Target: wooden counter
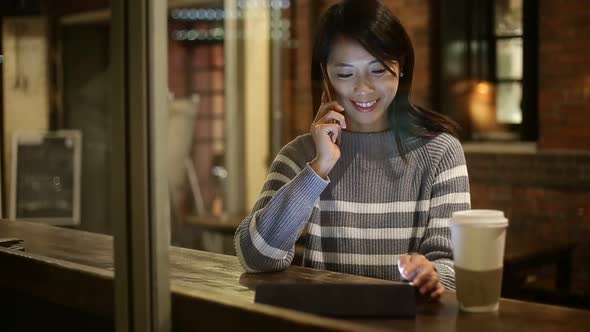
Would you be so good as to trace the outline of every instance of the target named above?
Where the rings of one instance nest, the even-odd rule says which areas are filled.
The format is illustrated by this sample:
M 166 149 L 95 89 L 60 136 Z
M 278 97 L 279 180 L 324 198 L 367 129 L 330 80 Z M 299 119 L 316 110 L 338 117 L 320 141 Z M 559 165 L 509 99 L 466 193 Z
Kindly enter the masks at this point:
M 267 281 L 389 283 L 387 281 L 292 266 L 286 272 L 259 274 L 244 274 L 235 257 L 173 247 L 170 252 L 171 265 L 173 325 L 175 331 L 201 330 L 234 331 L 256 329 L 279 331 L 468 331 L 584 331 L 590 326 L 590 311 L 586 311 L 503 299 L 499 312 L 488 314 L 468 314 L 459 312 L 454 293 L 447 292 L 439 303 L 421 303 L 416 320 L 394 319 L 347 320 L 328 318 L 253 303 L 255 285 Z M 0 237 L 14 237 L 23 239 L 26 253 L 0 248 L 0 288 L 26 294 L 110 320 L 113 316 L 113 276 L 112 237 L 24 222 L 0 221 Z

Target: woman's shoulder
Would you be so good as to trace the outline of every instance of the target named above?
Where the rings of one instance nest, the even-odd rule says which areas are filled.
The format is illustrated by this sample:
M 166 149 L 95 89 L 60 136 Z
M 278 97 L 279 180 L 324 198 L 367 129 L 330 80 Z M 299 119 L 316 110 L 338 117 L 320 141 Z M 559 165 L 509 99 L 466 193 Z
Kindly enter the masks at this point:
M 451 150 L 455 150 L 459 149 L 462 150 L 462 146 L 459 140 L 454 136 L 450 134 L 446 133 L 440 133 L 433 137 L 429 138 L 426 144 L 429 148 L 433 149 L 437 149 L 446 151 Z
M 279 153 L 281 155 L 288 157 L 294 161 L 299 162 L 306 162 L 315 156 L 315 146 L 312 137 L 310 133 L 306 133 L 298 136 L 292 140 L 283 147 Z
M 415 136 L 406 140 L 410 143 L 406 145 L 412 147 L 408 150 L 416 152 L 414 154 L 420 164 L 426 167 L 434 167 L 446 156 L 450 154 L 463 154 L 462 146 L 459 140 L 451 134 L 445 133 L 440 133 L 433 136 Z
M 462 159 L 464 163 L 464 153 L 462 145 L 458 138 L 448 133 L 441 133 L 433 137 L 429 138 L 427 143 L 425 144 L 431 161 L 431 165 L 437 165 L 449 163 L 455 163 Z

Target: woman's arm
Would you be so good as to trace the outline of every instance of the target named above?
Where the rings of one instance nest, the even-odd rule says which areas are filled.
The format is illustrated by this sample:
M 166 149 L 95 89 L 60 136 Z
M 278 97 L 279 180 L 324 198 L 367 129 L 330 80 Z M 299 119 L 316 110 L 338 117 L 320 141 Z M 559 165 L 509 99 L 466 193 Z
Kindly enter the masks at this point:
M 244 219 L 238 228 L 234 236 L 234 244 L 240 263 L 247 272 L 263 272 L 284 270 L 289 267 L 293 259 L 295 243 L 304 227 L 312 215 L 316 201 L 329 182 L 319 176 L 306 163 L 302 170 L 294 160 L 305 160 L 298 151 L 289 145 L 282 149 L 273 162 L 265 183 L 251 214 Z
M 405 255 L 400 258 L 399 266 L 400 272 L 404 278 L 413 282 L 421 294 L 428 296 L 433 299 L 439 298 L 446 288 L 455 290 L 455 275 L 449 221 L 453 212 L 470 209 L 470 200 L 468 176 L 463 150 L 459 141 L 449 135 L 443 134 L 433 140 L 431 150 L 434 172 L 430 203 L 429 217 L 419 249 L 419 253 L 415 255 Z
M 447 288 L 455 289 L 455 277 L 449 221 L 454 211 L 470 210 L 470 196 L 468 174 L 463 150 L 459 141 L 452 136 L 443 134 L 437 138 L 442 146 L 446 147 L 437 165 L 431 193 L 429 219 L 419 251 L 430 261 L 434 263 L 442 284 Z

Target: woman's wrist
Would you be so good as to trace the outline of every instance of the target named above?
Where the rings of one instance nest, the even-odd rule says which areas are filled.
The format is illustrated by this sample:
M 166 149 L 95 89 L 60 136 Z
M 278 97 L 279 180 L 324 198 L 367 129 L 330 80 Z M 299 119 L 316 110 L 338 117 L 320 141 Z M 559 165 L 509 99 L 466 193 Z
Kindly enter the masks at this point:
M 332 163 L 320 160 L 318 158 L 314 158 L 309 164 L 310 166 L 315 172 L 317 174 L 324 179 L 327 179 L 327 177 L 334 165 L 334 163 Z

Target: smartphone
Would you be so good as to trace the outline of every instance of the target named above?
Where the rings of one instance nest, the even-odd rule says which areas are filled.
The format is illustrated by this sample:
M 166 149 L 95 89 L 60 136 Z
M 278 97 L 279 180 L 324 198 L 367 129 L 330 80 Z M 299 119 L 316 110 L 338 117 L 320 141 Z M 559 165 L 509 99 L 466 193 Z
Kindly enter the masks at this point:
M 320 63 L 321 73 L 322 71 L 322 76 L 323 90 L 328 100 L 328 102 L 330 102 L 334 101 L 334 99 L 335 95 L 334 90 L 328 76 L 326 68 L 323 64 L 324 63 Z M 336 143 L 337 144 L 339 145 L 340 141 L 340 134 Z M 332 119 L 331 123 L 336 123 L 337 121 Z
M 321 62 L 320 66 L 322 74 L 323 90 L 327 97 L 329 102 L 335 101 L 334 100 L 334 93 L 333 88 L 329 79 L 326 68 Z

